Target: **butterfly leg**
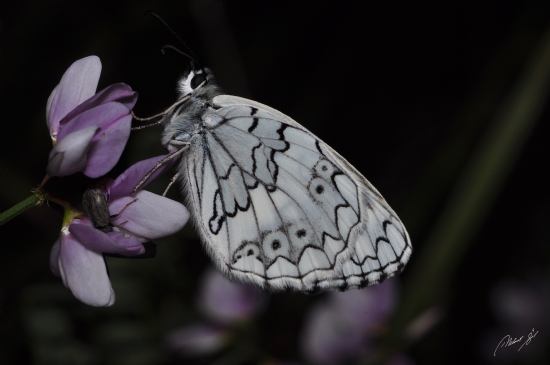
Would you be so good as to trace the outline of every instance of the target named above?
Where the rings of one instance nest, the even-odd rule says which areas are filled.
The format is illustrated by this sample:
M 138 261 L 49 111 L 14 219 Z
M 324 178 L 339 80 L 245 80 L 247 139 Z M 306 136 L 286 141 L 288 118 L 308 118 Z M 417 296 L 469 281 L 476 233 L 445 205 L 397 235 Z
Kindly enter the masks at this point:
M 134 259 L 149 258 L 154 258 L 156 255 L 156 245 L 152 241 L 142 243 L 145 249 L 144 253 L 134 256 L 127 256 L 119 254 L 113 253 L 103 253 L 104 257 L 105 256 L 120 258 L 130 258 Z M 139 200 L 136 198 L 127 204 L 116 214 L 110 215 L 110 219 L 113 219 L 117 217 L 129 206 Z M 129 221 L 127 220 L 112 226 L 119 228 L 123 227 Z
M 149 178 L 153 173 L 165 164 L 189 148 L 189 143 L 185 143 L 184 147 L 181 148 L 175 152 L 169 155 L 163 159 L 158 162 L 156 166 L 149 171 L 140 181 L 134 188 L 131 193 L 133 196 L 137 191 Z
M 110 219 L 112 219 L 116 218 L 129 206 L 137 201 L 138 199 L 136 198 L 124 206 L 117 214 L 111 215 L 110 214 Z M 117 226 L 120 226 L 126 223 L 127 222 L 122 222 L 122 223 Z
M 180 174 L 179 172 L 175 174 L 171 179 L 163 194 L 162 195 L 163 197 L 166 196 L 166 195 L 170 188 L 175 182 Z

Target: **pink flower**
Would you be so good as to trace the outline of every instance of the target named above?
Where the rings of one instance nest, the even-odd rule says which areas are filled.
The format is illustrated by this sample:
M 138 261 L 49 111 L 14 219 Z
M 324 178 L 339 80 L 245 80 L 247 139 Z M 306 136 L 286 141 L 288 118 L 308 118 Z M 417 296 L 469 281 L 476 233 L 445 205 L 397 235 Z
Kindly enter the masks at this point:
M 166 337 L 167 346 L 184 357 L 208 355 L 216 352 L 220 350 L 226 345 L 230 338 L 230 335 L 227 330 L 213 326 L 204 324 L 197 324 L 178 329 L 172 332 Z
M 53 273 L 62 279 L 65 286 L 70 289 L 74 296 L 81 301 L 92 306 L 109 306 L 115 303 L 115 294 L 111 286 L 102 252 L 124 254 L 129 256 L 144 253 L 144 247 L 135 237 L 129 236 L 124 244 L 124 233 L 116 232 L 119 239 L 115 240 L 93 227 L 88 218 L 73 220 L 70 226 L 63 228 L 60 236 L 52 248 L 50 256 L 50 267 Z
M 80 172 L 92 178 L 101 176 L 111 170 L 118 161 L 130 134 L 132 117 L 130 113 L 137 99 L 137 93 L 133 92 L 129 86 L 121 83 L 112 85 L 95 94 L 101 71 L 101 62 L 97 56 L 89 56 L 75 62 L 69 67 L 48 99 L 46 115 L 50 134 L 54 147 L 50 153 L 48 165 L 46 169 L 49 176 L 64 176 Z
M 105 191 L 113 232 L 106 232 L 95 228 L 88 217 L 75 218 L 63 227 L 60 237 L 53 246 L 50 256 L 50 266 L 53 273 L 62 278 L 63 282 L 80 301 L 93 306 L 110 306 L 115 302 L 115 295 L 108 276 L 103 253 L 126 257 L 135 257 L 146 253 L 145 243 L 151 240 L 172 234 L 183 228 L 189 217 L 189 212 L 182 204 L 167 198 L 141 189 L 170 166 L 166 164 L 157 170 L 141 187 L 134 196 L 130 194 L 139 181 L 165 156 L 158 156 L 135 164 L 129 168 L 115 180 L 109 180 Z
M 361 290 L 352 290 L 340 293 L 330 293 L 327 301 L 315 303 L 307 315 L 302 332 L 301 341 L 302 352 L 311 363 L 335 365 L 339 364 L 352 363 L 362 355 L 364 351 L 372 346 L 371 337 L 376 334 L 376 330 L 386 321 L 395 306 L 397 294 L 396 279 L 392 278 L 380 284 Z
M 244 321 L 250 320 L 265 308 L 267 301 L 267 295 L 250 285 L 231 282 L 215 269 L 209 268 L 205 272 L 201 281 L 200 290 L 197 302 L 198 307 L 210 321 L 206 323 L 197 323 L 176 329 L 167 335 L 166 342 L 169 347 L 183 357 L 202 356 L 210 355 L 217 352 L 230 343 L 234 336 L 232 327 Z
M 208 317 L 214 321 L 222 325 L 229 325 L 252 318 L 259 312 L 265 308 L 266 302 L 265 294 L 261 292 L 256 288 L 250 285 L 245 285 L 230 281 L 221 274 L 216 269 L 210 269 L 205 272 L 201 282 L 200 291 L 197 304 L 200 310 Z
M 170 235 L 180 230 L 186 224 L 190 215 L 188 210 L 180 203 L 165 197 L 143 190 L 144 187 L 169 168 L 172 164 L 166 163 L 152 174 L 141 186 L 136 193 L 132 195 L 132 191 L 149 171 L 153 169 L 160 160 L 164 159 L 167 155 L 162 155 L 138 162 L 126 170 L 115 180 L 108 180 L 106 184 L 106 193 L 109 203 L 109 211 L 112 217 L 111 221 L 114 226 L 119 225 L 120 230 L 146 241 Z

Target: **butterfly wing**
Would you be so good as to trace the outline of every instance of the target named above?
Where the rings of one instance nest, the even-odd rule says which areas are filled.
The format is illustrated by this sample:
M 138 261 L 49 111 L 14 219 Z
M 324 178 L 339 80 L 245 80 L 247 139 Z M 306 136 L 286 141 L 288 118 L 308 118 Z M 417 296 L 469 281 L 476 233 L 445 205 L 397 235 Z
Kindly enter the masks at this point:
M 209 254 L 220 269 L 230 277 L 274 290 L 309 291 L 356 288 L 378 283 L 402 270 L 412 251 L 409 237 L 402 223 L 377 190 L 347 161 L 318 138 L 287 116 L 269 107 L 253 101 L 221 94 L 213 99 L 216 111 L 203 117 L 206 132 L 195 142 L 190 153 L 182 160 L 185 184 L 191 193 L 189 197 L 196 223 Z

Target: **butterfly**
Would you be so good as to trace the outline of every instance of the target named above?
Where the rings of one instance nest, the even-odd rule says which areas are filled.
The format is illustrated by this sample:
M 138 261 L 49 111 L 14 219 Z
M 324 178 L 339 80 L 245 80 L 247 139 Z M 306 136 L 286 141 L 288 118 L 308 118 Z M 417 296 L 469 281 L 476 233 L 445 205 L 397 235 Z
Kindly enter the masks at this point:
M 206 251 L 218 268 L 231 279 L 254 284 L 266 290 L 316 292 L 322 290 L 344 290 L 376 284 L 402 271 L 412 252 L 410 239 L 403 224 L 378 191 L 346 160 L 312 133 L 283 113 L 255 101 L 224 94 L 210 70 L 193 62 L 178 83 L 180 98 L 159 122 L 164 126 L 162 142 L 175 155 L 181 156 L 177 170 L 180 183 Z

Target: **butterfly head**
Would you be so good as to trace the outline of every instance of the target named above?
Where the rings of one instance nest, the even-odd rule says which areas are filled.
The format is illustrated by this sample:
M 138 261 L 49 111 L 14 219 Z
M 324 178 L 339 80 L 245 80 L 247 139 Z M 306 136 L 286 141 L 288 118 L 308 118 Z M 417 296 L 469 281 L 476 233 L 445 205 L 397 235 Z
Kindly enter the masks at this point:
M 205 112 L 210 106 L 213 98 L 223 92 L 217 84 L 212 72 L 208 68 L 202 67 L 192 60 L 190 66 L 178 82 L 178 90 L 180 94 L 180 100 L 167 112 L 161 122 L 165 127 L 162 140 L 164 145 L 180 146 L 183 142 L 187 143 L 200 133 L 201 128 L 200 123 Z
M 191 94 L 195 94 L 208 86 L 216 84 L 213 74 L 208 68 L 202 67 L 195 61 L 191 61 L 190 67 L 188 69 L 183 75 L 178 84 L 178 90 L 181 97 Z

